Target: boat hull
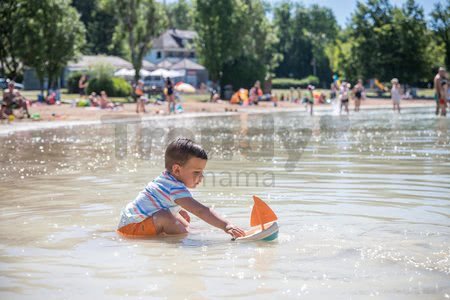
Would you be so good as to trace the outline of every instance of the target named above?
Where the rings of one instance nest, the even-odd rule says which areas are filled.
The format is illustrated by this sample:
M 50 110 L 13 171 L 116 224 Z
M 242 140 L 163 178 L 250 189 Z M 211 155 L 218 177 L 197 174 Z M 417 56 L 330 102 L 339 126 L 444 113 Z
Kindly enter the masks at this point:
M 244 237 L 240 237 L 235 240 L 242 241 L 255 241 L 259 240 L 270 241 L 274 240 L 278 237 L 279 227 L 277 223 L 278 222 L 272 222 L 264 224 L 264 230 L 261 229 L 261 226 L 255 226 L 246 231 L 246 235 Z

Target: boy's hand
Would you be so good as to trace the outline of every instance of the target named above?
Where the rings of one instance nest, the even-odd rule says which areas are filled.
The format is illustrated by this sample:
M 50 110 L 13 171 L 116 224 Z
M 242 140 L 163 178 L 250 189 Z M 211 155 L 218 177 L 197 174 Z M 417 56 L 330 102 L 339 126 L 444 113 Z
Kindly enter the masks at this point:
M 238 227 L 231 224 L 230 224 L 226 226 L 224 231 L 229 234 L 234 238 L 241 237 L 245 236 L 245 231 Z
M 178 213 L 189 223 L 190 223 L 190 219 L 191 220 L 189 215 L 186 211 L 182 210 Z

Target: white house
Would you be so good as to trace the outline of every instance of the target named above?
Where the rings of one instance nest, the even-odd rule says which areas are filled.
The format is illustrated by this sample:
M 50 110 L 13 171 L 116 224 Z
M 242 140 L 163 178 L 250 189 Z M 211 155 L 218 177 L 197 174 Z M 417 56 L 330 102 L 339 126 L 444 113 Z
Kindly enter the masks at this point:
M 164 60 L 168 60 L 174 62 L 184 58 L 188 58 L 196 62 L 197 60 L 194 41 L 197 37 L 197 33 L 194 31 L 174 29 L 168 29 L 152 42 L 152 48 L 144 58 L 144 59 L 156 64 Z
M 201 83 L 207 83 L 208 79 L 208 73 L 205 67 L 199 64 L 198 64 L 195 46 L 195 40 L 198 34 L 194 31 L 173 29 L 168 29 L 152 42 L 152 48 L 144 58 L 155 65 L 158 68 L 169 70 L 185 71 L 185 77 L 176 79 L 186 82 L 196 87 L 199 87 Z

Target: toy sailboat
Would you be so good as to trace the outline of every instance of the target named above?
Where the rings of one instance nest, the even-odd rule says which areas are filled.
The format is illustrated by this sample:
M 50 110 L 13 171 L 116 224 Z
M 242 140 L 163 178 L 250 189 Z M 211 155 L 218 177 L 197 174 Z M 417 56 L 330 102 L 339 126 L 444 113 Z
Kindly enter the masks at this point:
M 245 236 L 243 237 L 236 238 L 236 240 L 241 241 L 252 241 L 261 240 L 270 241 L 276 239 L 278 236 L 279 227 L 276 221 L 278 218 L 269 206 L 257 196 L 253 196 L 254 204 L 251 215 L 250 224 L 251 228 L 247 231 Z

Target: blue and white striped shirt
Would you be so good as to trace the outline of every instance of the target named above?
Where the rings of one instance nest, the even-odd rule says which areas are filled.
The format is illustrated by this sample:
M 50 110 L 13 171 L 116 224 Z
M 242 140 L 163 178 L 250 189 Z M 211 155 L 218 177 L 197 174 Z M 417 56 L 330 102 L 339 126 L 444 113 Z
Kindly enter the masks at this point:
M 182 198 L 192 197 L 192 195 L 183 182 L 179 181 L 168 172 L 164 171 L 162 174 L 148 184 L 138 195 L 132 202 L 128 203 L 121 213 L 121 219 L 118 227 L 120 228 L 131 223 L 139 223 L 162 209 L 168 210 L 179 209 L 178 205 L 175 201 Z

